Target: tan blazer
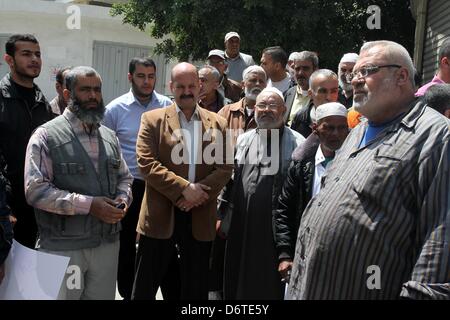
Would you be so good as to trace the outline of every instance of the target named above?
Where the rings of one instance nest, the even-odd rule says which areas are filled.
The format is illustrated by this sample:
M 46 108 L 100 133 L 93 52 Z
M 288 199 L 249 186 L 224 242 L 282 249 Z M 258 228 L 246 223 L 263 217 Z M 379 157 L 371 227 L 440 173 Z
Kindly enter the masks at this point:
M 226 119 L 228 128 L 232 130 L 231 134 L 232 136 L 232 147 L 234 147 L 236 143 L 238 136 L 244 132 L 250 129 L 256 128 L 257 126 L 254 118 L 250 119 L 246 126 L 245 115 L 245 107 L 244 103 L 246 98 L 242 98 L 241 100 L 237 102 L 232 104 L 226 105 L 217 113 Z
M 138 165 L 146 182 L 146 187 L 137 228 L 137 232 L 146 236 L 161 239 L 167 239 L 172 236 L 174 227 L 174 205 L 182 196 L 182 192 L 189 184 L 188 178 L 189 164 L 174 164 L 171 158 L 172 149 L 183 140 L 180 132 L 175 131 L 181 129 L 175 103 L 168 107 L 147 112 L 142 115 L 136 148 Z M 202 156 L 202 163 L 196 165 L 196 181 L 211 187 L 208 201 L 200 207 L 194 208 L 188 214 L 192 214 L 192 232 L 195 239 L 202 241 L 212 241 L 215 237 L 217 196 L 223 187 L 230 179 L 233 166 L 232 153 L 227 163 L 224 143 L 223 148 L 223 159 L 222 163 L 205 164 Z M 209 129 L 216 129 L 225 141 L 226 122 L 224 118 L 197 106 L 202 124 L 203 133 Z M 202 142 L 202 153 L 208 145 L 215 141 L 216 137 Z

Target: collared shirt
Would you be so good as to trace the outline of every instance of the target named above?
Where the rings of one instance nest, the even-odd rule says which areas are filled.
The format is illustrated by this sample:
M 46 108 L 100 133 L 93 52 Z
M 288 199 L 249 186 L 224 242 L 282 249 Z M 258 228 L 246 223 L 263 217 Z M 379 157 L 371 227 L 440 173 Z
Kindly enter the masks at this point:
M 321 145 L 320 144 L 316 152 L 315 159 L 315 167 L 313 185 L 312 195 L 313 197 L 320 191 L 321 185 L 321 180 L 325 173 L 327 168 L 330 166 L 331 162 L 327 162 L 326 160 L 327 160 L 323 153 L 321 149 Z
M 308 107 L 310 101 L 310 97 L 308 95 L 308 91 L 306 90 L 302 90 L 301 87 L 297 86 L 296 94 L 292 105 L 290 114 L 289 116 L 288 125 L 290 125 L 292 121 L 295 117 L 296 113 L 303 109 L 309 108 Z
M 185 142 L 185 146 L 189 157 L 189 171 L 188 178 L 189 182 L 194 183 L 196 175 L 196 165 L 197 161 L 201 161 L 201 153 L 200 155 L 197 153 L 201 152 L 202 132 L 202 124 L 201 119 L 196 105 L 195 110 L 189 122 L 186 117 L 177 104 L 176 106 L 176 110 L 179 117 L 180 124 Z
M 450 130 L 450 121 L 431 109 L 424 107 L 424 103 L 415 101 L 407 114 L 386 128 L 364 147 L 358 147 L 368 123 L 364 122 L 351 131 L 327 172 L 320 193 L 310 201 L 303 214 L 297 240 L 295 257 L 288 292 L 289 298 L 298 299 L 395 299 L 401 296 L 411 298 L 450 299 L 449 281 L 450 253 L 449 247 L 450 213 L 449 193 L 450 185 Z
M 40 126 L 31 137 L 27 148 L 25 164 L 25 184 L 26 196 L 32 206 L 47 211 L 62 215 L 81 215 L 89 213 L 93 197 L 59 189 L 52 183 L 54 175 L 52 162 L 47 143 L 47 130 Z M 90 158 L 97 172 L 98 172 L 99 146 L 98 141 L 98 131 L 95 127 L 90 135 L 87 134 L 82 122 L 66 107 L 63 114 L 69 121 L 74 133 Z M 117 195 L 129 204 L 131 203 L 131 184 L 133 179 L 122 156 L 118 174 Z M 121 153 L 119 145 L 119 152 Z
M 431 81 L 431 82 L 428 83 L 419 88 L 415 94 L 416 97 L 423 96 L 430 87 L 436 84 L 441 84 L 446 83 L 437 76 L 439 75 L 435 75 Z
M 136 156 L 136 147 L 137 137 L 140 125 L 142 113 L 155 109 L 164 107 L 172 104 L 172 101 L 168 97 L 161 95 L 154 91 L 153 91 L 151 100 L 146 106 L 142 105 L 135 97 L 131 89 L 129 92 L 115 99 L 107 105 L 105 115 L 102 123 L 114 131 L 119 139 L 123 154 L 125 160 L 133 177 L 143 180 L 143 178 L 138 168 Z

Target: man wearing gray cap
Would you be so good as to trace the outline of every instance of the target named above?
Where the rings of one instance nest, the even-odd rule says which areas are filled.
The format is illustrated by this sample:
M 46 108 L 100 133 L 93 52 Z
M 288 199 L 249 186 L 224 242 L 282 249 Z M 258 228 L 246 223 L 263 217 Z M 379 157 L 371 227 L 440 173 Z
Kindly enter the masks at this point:
M 240 52 L 240 35 L 236 32 L 228 32 L 225 36 L 224 40 L 225 46 L 225 55 L 228 65 L 228 77 L 233 80 L 240 82 L 242 81 L 242 73 L 247 67 L 255 64 L 252 56 Z
M 220 84 L 217 90 L 220 94 L 226 98 L 231 100 L 232 102 L 236 102 L 240 100 L 242 92 L 242 88 L 239 82 L 229 79 L 226 72 L 227 72 L 228 64 L 226 61 L 225 54 L 223 50 L 214 49 L 209 52 L 207 59 L 207 64 L 214 67 L 219 71 L 220 75 Z
M 319 105 L 316 110 L 316 121 L 313 125 L 313 133 L 298 147 L 294 151 L 292 157 L 293 161 L 290 166 L 280 195 L 278 199 L 278 207 L 273 211 L 274 223 L 274 235 L 279 262 L 278 270 L 282 278 L 288 282 L 295 251 L 296 238 L 302 214 L 311 198 L 320 191 L 320 183 L 322 178 L 334 157 L 336 151 L 341 147 L 349 132 L 347 121 L 347 111 L 344 105 L 334 102 Z

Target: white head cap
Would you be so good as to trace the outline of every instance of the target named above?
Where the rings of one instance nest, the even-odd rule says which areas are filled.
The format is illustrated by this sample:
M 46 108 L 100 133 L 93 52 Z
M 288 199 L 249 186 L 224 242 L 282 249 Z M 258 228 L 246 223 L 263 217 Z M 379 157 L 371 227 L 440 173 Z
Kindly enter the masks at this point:
M 341 104 L 336 102 L 329 102 L 331 103 L 326 103 L 321 105 L 316 108 L 316 120 L 317 122 L 322 119 L 326 117 L 333 116 L 342 116 L 346 118 L 347 118 L 347 110 L 344 105 Z
M 274 87 L 267 87 L 261 91 L 260 95 L 266 92 L 274 93 L 276 94 L 284 101 L 283 93 L 278 89 Z
M 239 38 L 240 40 L 240 37 L 238 33 L 236 32 L 228 32 L 225 36 L 224 41 L 227 42 L 230 38 L 235 37 Z
M 244 70 L 242 74 L 242 79 L 245 80 L 245 78 L 248 73 L 259 72 L 263 73 L 265 76 L 267 81 L 267 76 L 265 71 L 261 66 L 255 65 L 251 65 L 253 66 L 250 66 L 245 69 Z
M 339 63 L 356 63 L 358 58 L 359 58 L 359 55 L 355 53 L 348 53 L 344 54 Z

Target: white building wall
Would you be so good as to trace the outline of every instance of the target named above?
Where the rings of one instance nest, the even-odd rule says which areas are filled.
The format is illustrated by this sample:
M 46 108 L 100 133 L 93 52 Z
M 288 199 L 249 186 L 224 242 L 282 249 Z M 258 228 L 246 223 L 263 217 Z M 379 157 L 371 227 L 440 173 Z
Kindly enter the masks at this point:
M 9 35 L 15 33 L 30 33 L 36 36 L 40 44 L 42 55 L 43 65 L 41 73 L 36 82 L 49 100 L 55 96 L 54 83 L 55 69 L 62 66 L 69 65 L 75 66 L 80 65 L 92 66 L 93 56 L 93 47 L 94 41 L 106 41 L 155 48 L 156 40 L 151 38 L 148 34 L 128 25 L 123 25 L 120 17 L 110 17 L 109 8 L 89 5 L 77 5 L 80 9 L 80 29 L 69 29 L 66 22 L 71 20 L 72 11 L 67 11 L 72 4 L 61 3 L 38 0 L 0 0 L 0 35 Z M 165 73 L 166 77 L 163 81 L 163 89 L 161 93 L 170 94 L 168 83 L 170 76 L 170 66 L 156 66 L 160 68 L 166 68 Z M 4 47 L 0 52 L 4 53 Z M 122 75 L 126 79 L 127 75 Z

